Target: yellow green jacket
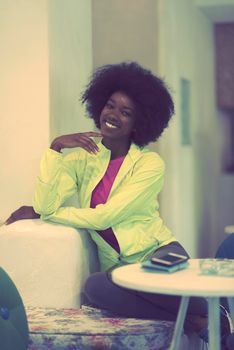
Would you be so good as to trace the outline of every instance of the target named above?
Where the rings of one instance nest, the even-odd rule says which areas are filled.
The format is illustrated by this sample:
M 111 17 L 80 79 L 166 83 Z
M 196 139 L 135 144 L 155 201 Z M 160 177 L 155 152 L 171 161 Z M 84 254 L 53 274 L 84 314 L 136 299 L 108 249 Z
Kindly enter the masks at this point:
M 33 204 L 35 211 L 41 215 L 41 219 L 72 226 L 78 228 L 86 228 L 97 245 L 100 262 L 101 270 L 105 270 L 117 264 L 131 263 L 144 260 L 157 248 L 176 240 L 170 231 L 164 224 L 159 215 L 157 196 L 163 187 L 164 163 L 158 154 L 132 144 L 114 181 L 108 200 L 105 204 L 100 204 L 95 208 L 90 208 L 90 204 L 92 192 L 104 175 L 109 164 L 111 152 L 103 144 L 99 142 L 99 153 L 91 154 L 81 148 L 66 155 L 48 149 L 41 160 L 40 173 L 37 181 Z M 120 249 L 120 255 L 94 230 L 103 230 L 111 227 L 118 241 Z M 62 206 L 65 201 L 75 193 L 78 194 L 80 208 Z

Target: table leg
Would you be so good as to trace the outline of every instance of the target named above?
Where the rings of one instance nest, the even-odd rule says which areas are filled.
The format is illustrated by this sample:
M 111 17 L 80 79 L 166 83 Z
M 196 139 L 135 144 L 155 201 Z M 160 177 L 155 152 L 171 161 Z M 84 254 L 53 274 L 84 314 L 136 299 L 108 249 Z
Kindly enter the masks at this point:
M 182 333 L 184 322 L 185 317 L 188 305 L 189 299 L 189 297 L 182 296 L 180 306 L 176 321 L 175 327 L 171 344 L 169 349 L 172 350 L 180 350 L 180 346 Z
M 232 320 L 232 324 L 234 328 L 234 298 L 230 297 L 228 297 L 228 302 L 230 313 L 231 318 Z
M 216 350 L 220 350 L 220 315 L 219 302 L 219 298 L 215 297 L 209 297 L 208 300 L 208 313 L 209 327 L 208 325 L 209 331 L 209 349 Z

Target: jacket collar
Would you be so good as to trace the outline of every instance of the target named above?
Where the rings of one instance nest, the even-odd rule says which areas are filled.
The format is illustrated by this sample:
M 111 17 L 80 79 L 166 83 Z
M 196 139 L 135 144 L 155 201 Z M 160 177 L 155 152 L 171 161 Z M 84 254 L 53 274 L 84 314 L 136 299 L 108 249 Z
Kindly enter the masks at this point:
M 141 157 L 142 153 L 142 151 L 140 147 L 133 143 L 132 143 L 129 150 L 119 171 L 112 186 L 110 194 L 111 195 L 126 176 L 127 174 L 133 170 L 133 167 L 136 161 Z M 101 142 L 97 144 L 100 150 L 100 156 L 101 156 L 106 159 L 110 159 L 111 155 L 111 151 L 108 149 Z
M 128 152 L 126 156 L 126 159 L 127 157 L 129 161 L 135 162 L 135 161 L 142 153 L 141 148 L 135 144 L 133 143 L 132 143 Z M 100 141 L 97 145 L 98 145 L 100 152 L 101 155 L 103 155 L 109 159 L 110 159 L 111 155 L 111 151 Z

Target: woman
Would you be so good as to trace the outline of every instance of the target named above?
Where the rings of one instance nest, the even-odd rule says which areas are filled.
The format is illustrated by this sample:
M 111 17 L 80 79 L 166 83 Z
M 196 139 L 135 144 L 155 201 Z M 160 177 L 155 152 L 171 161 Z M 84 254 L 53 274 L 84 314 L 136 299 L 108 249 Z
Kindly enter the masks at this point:
M 40 215 L 41 219 L 87 229 L 97 245 L 101 268 L 101 272 L 91 275 L 85 283 L 85 293 L 89 301 L 98 307 L 105 308 L 124 316 L 176 320 L 180 297 L 159 295 L 131 291 L 114 285 L 108 277 L 107 270 L 121 264 L 139 262 L 154 256 L 159 257 L 170 251 L 188 256 L 184 249 L 165 225 L 159 215 L 157 197 L 163 187 L 164 163 L 158 154 L 148 150 L 145 146 L 159 138 L 174 112 L 173 101 L 163 81 L 135 62 L 104 66 L 96 71 L 82 96 L 82 101 L 86 106 L 89 115 L 94 121 L 100 132 L 79 133 L 57 137 L 43 156 L 41 164 L 41 172 L 36 185 L 33 207 L 22 207 L 7 220 L 8 224 L 18 219 L 36 217 Z M 207 335 L 207 302 L 201 298 L 193 298 L 190 303 L 185 328 Z M 62 207 L 63 201 L 78 192 L 80 208 Z M 64 148 L 75 148 L 79 149 L 64 156 L 61 152 Z M 102 141 L 96 144 L 92 137 L 100 137 Z

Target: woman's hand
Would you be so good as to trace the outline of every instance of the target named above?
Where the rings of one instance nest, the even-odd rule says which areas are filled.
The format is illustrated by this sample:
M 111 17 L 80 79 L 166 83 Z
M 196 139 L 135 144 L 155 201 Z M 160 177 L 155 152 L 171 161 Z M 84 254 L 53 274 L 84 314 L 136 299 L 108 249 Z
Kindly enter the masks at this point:
M 31 219 L 40 218 L 40 215 L 35 212 L 32 206 L 22 206 L 19 208 L 11 214 L 9 218 L 6 220 L 5 224 L 7 225 L 19 220 L 26 219 Z
M 82 133 L 78 133 L 60 136 L 54 139 L 51 144 L 50 148 L 55 151 L 59 152 L 64 148 L 71 148 L 80 147 L 86 150 L 87 152 L 96 154 L 99 150 L 98 147 L 92 137 L 102 137 L 101 133 L 95 132 L 86 132 Z

